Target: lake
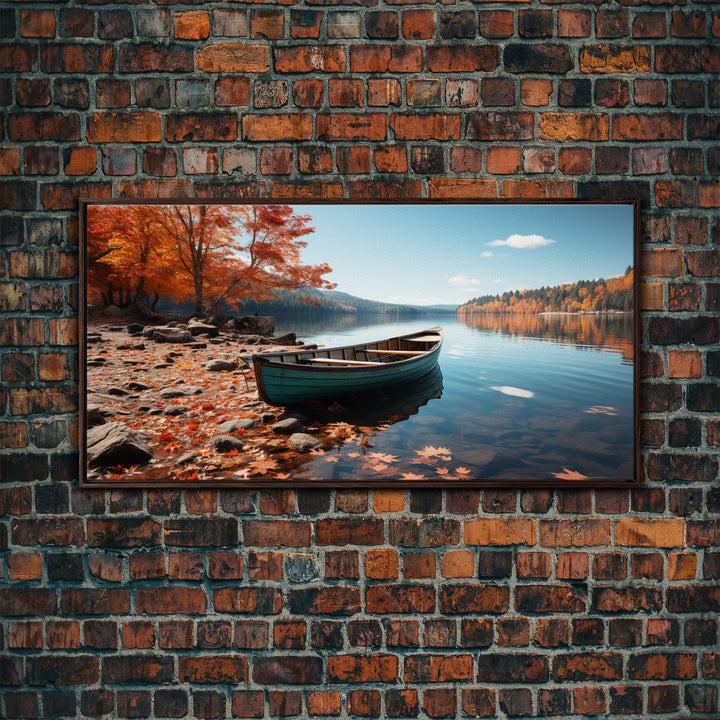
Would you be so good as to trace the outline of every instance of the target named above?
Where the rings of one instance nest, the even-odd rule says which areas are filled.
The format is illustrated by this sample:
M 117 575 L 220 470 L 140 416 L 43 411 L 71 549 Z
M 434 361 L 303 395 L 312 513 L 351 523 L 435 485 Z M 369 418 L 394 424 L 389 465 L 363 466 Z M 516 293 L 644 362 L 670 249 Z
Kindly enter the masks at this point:
M 578 481 L 585 480 L 628 481 L 633 479 L 633 397 L 632 322 L 629 315 L 517 315 L 475 316 L 459 319 L 450 313 L 397 319 L 375 316 L 354 317 L 349 315 L 297 320 L 277 318 L 276 335 L 294 331 L 302 340 L 328 346 L 375 340 L 441 325 L 445 336 L 438 371 L 378 402 L 342 402 L 336 417 L 362 428 L 363 442 L 350 442 L 311 458 L 293 473 L 297 479 L 351 480 L 356 479 L 450 482 L 454 480 L 509 481 L 537 480 Z

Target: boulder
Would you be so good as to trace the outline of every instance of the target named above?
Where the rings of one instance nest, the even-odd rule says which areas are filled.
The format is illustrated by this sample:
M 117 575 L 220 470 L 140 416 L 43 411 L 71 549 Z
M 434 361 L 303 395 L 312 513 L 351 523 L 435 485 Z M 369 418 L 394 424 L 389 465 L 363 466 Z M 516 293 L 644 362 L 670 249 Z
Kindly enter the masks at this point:
M 181 343 L 188 343 L 194 340 L 193 336 L 189 331 L 179 328 L 174 328 L 167 326 L 155 327 L 152 337 L 156 342 Z
M 237 331 L 243 334 L 252 334 L 264 336 L 271 336 L 274 331 L 274 317 L 270 316 L 246 316 L 242 317 L 238 317 L 234 319 L 234 326 Z
M 192 462 L 197 458 L 197 454 L 193 451 L 189 451 L 177 459 L 176 465 L 184 465 L 188 464 Z
M 289 439 L 289 443 L 294 450 L 304 453 L 322 447 L 322 442 L 308 434 L 300 432 L 290 435 Z
M 205 364 L 205 369 L 209 371 L 230 371 L 238 369 L 238 364 L 235 360 L 229 359 L 216 359 L 210 361 Z
M 126 467 L 148 463 L 155 455 L 149 445 L 149 438 L 143 433 L 131 429 L 119 422 L 113 421 L 90 429 L 87 433 L 87 453 L 88 465 L 92 467 L 109 467 L 118 465 Z
M 234 450 L 242 450 L 245 444 L 239 439 L 229 435 L 219 435 L 212 438 L 211 443 L 214 448 L 218 451 L 223 452 Z
M 127 326 L 127 330 L 130 335 L 137 335 L 142 334 L 145 328 L 144 324 L 138 323 L 129 323 Z
M 278 434 L 286 434 L 290 435 L 294 433 L 300 433 L 303 431 L 304 427 L 303 423 L 296 417 L 288 417 L 278 421 L 271 426 L 272 431 Z
M 189 411 L 186 407 L 178 405 L 171 405 L 166 407 L 163 414 L 167 416 L 178 416 Z
M 199 321 L 191 321 L 188 325 L 188 331 L 194 336 L 203 334 L 209 337 L 215 337 L 219 335 L 219 330 L 217 326 Z
M 272 338 L 273 344 L 280 345 L 287 345 L 292 346 L 296 345 L 297 338 L 295 333 L 291 332 L 279 337 Z
M 100 406 L 96 404 L 87 404 L 86 416 L 87 426 L 92 427 L 104 424 L 106 420 Z
M 255 420 L 248 418 L 243 419 L 229 420 L 219 425 L 217 429 L 221 434 L 227 434 L 241 430 L 252 429 L 255 425 Z
M 124 310 L 115 305 L 109 305 L 103 308 L 102 313 L 105 317 L 116 318 L 122 317 L 126 314 Z

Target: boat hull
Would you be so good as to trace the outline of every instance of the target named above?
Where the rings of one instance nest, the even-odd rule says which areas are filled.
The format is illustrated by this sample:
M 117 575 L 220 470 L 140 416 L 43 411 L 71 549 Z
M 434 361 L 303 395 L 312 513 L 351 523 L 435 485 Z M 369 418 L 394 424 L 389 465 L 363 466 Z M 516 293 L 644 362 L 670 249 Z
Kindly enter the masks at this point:
M 432 348 L 420 355 L 393 362 L 381 362 L 364 365 L 315 366 L 298 363 L 292 364 L 279 361 L 283 354 L 253 356 L 253 365 L 260 397 L 268 404 L 278 406 L 290 405 L 317 399 L 331 399 L 370 392 L 375 390 L 413 381 L 432 371 L 437 365 L 442 339 L 442 335 Z M 319 353 L 294 353 L 300 361 L 309 359 Z M 367 352 L 363 349 L 381 343 L 370 343 L 362 346 L 350 346 L 354 348 L 361 348 L 358 352 Z M 322 355 L 330 355 L 338 349 L 323 350 Z

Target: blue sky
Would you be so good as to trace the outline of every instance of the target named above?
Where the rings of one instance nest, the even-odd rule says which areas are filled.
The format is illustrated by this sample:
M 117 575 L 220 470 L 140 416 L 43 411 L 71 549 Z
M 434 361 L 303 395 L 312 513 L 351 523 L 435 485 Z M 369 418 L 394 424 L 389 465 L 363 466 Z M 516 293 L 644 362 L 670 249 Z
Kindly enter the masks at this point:
M 295 212 L 312 215 L 316 232 L 306 238 L 308 246 L 303 253 L 303 262 L 313 263 L 327 262 L 334 270 L 327 278 L 338 284 L 338 290 L 373 300 L 415 304 L 460 304 L 476 296 L 619 275 L 633 262 L 633 205 L 502 205 L 393 204 L 389 205 L 293 205 Z

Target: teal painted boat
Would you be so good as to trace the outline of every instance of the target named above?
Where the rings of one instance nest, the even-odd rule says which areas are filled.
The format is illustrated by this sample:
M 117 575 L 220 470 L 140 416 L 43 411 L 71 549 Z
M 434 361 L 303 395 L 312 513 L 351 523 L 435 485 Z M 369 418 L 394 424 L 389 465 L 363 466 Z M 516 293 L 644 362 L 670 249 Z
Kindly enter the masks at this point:
M 413 381 L 436 368 L 442 343 L 442 329 L 438 326 L 417 332 L 377 341 L 341 347 L 256 354 L 251 357 L 259 395 L 268 405 L 283 406 L 318 399 L 330 399 L 354 395 Z

